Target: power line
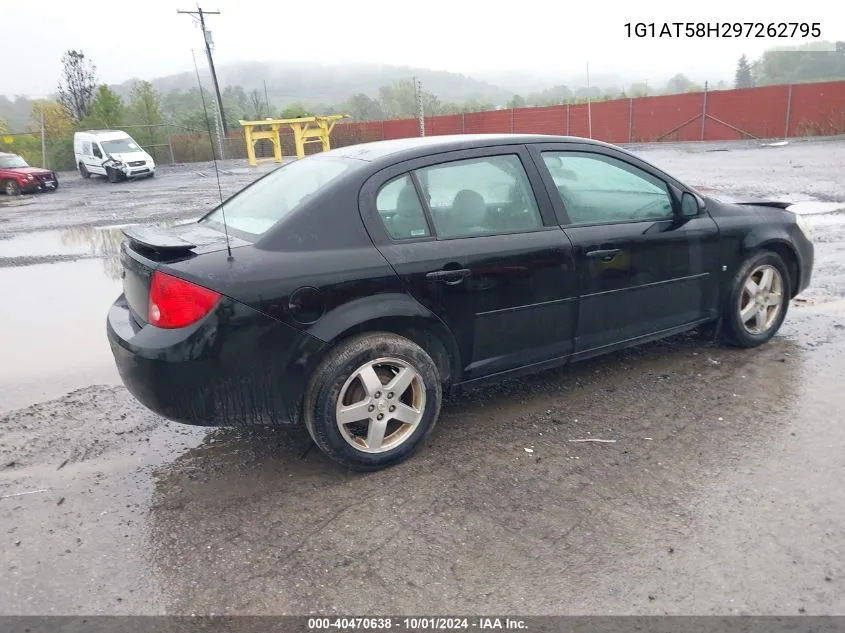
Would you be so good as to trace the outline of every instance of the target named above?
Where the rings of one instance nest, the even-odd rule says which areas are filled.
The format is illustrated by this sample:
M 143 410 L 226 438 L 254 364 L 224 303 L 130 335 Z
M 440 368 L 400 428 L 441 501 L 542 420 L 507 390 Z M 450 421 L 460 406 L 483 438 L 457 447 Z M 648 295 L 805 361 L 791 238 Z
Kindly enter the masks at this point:
M 192 16 L 198 16 L 200 26 L 203 33 L 205 47 L 216 95 L 224 139 L 228 132 L 225 119 L 225 112 L 223 107 L 223 103 L 212 55 L 212 48 L 211 33 L 206 29 L 205 20 L 205 15 L 219 15 L 220 11 L 204 11 L 199 5 L 196 11 L 181 10 L 177 10 L 177 14 L 187 14 Z

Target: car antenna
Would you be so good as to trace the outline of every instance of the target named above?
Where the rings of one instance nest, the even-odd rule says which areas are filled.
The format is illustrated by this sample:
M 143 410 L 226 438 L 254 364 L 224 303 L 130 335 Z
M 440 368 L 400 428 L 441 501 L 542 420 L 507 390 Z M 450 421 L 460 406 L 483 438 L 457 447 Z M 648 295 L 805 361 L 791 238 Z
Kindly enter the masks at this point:
M 196 61 L 194 50 L 191 50 L 200 93 L 206 125 L 209 137 L 218 190 L 220 201 L 220 206 L 226 242 L 226 246 L 228 255 L 228 260 L 232 262 L 233 258 L 228 231 L 224 205 L 224 201 L 217 162 L 217 160 L 207 107 Z M 220 116 L 225 116 L 221 111 Z

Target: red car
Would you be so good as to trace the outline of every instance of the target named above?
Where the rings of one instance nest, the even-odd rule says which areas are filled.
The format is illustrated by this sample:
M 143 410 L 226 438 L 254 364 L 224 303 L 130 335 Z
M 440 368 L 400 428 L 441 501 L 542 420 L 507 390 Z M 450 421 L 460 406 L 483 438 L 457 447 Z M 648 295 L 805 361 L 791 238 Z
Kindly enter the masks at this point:
M 29 166 L 23 158 L 15 154 L 0 152 L 0 186 L 7 195 L 17 195 L 21 193 L 30 193 L 42 190 L 54 190 L 58 188 L 58 180 L 55 173 L 51 170 Z

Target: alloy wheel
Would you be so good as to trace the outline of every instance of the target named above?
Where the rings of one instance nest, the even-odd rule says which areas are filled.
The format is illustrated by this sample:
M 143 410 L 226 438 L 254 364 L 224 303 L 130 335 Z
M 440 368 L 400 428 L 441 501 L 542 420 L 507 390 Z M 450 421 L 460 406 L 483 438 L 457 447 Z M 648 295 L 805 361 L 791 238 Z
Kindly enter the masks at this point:
M 368 453 L 383 453 L 398 447 L 411 437 L 422 419 L 426 403 L 426 392 L 422 377 L 410 364 L 400 359 L 386 357 L 371 361 L 360 367 L 346 380 L 340 391 L 336 407 L 336 422 L 342 436 L 347 443 L 357 450 Z
M 769 330 L 777 320 L 781 312 L 783 305 L 784 284 L 782 274 L 773 266 L 766 263 L 753 269 L 743 285 L 738 309 L 740 321 L 748 333 L 755 335 L 763 334 Z

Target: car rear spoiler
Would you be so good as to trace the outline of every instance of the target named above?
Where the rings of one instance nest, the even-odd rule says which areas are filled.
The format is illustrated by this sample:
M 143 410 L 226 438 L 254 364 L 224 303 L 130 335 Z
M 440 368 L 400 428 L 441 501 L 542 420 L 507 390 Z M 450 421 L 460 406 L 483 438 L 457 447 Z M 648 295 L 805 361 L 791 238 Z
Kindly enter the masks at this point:
M 196 248 L 197 244 L 179 233 L 167 228 L 152 226 L 131 226 L 122 229 L 124 236 L 133 242 L 147 248 L 160 252 L 188 251 L 194 248 Z

